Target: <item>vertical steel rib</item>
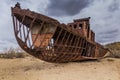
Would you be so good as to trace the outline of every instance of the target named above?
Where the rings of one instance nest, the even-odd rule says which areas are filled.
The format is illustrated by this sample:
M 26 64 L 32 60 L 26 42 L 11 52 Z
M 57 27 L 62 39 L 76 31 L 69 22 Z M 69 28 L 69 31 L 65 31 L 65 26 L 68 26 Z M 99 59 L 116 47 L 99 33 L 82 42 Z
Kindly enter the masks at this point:
M 35 43 L 39 35 L 39 33 L 41 30 L 44 24 L 44 23 L 43 21 L 39 29 L 34 41 L 33 42 L 32 46 L 29 48 L 33 48 L 32 47 Z
M 23 22 L 25 19 L 25 14 L 22 19 L 21 24 L 19 21 L 19 29 L 17 35 L 21 30 L 21 29 Z
M 13 18 L 15 18 L 13 14 L 12 13 L 12 17 L 14 30 L 15 36 L 16 34 L 16 30 L 15 19 Z
M 25 44 L 29 36 L 29 33 L 30 32 L 34 22 L 36 18 L 36 16 L 32 21 L 30 25 L 29 31 L 28 31 L 27 36 L 25 39 Z
M 54 45 L 56 45 L 61 34 L 63 30 L 62 27 L 57 37 Z

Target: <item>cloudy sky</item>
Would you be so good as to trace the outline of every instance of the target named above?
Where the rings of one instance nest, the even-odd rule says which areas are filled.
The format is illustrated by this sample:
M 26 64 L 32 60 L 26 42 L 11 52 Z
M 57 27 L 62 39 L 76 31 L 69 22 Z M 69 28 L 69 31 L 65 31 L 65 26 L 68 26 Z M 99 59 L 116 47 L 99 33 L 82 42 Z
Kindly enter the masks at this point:
M 91 25 L 90 23 L 91 28 L 96 34 L 96 41 L 102 43 L 102 44 L 109 43 L 113 42 L 120 41 L 120 4 L 120 0 L 1 0 L 0 3 L 0 51 L 4 50 L 6 48 L 12 47 L 16 47 L 18 46 L 14 36 L 13 29 L 11 14 L 11 7 L 15 5 L 17 3 L 15 2 L 20 2 L 22 8 L 29 8 L 30 10 L 38 12 L 49 16 L 54 18 L 58 20 L 62 23 L 65 23 L 72 22 L 73 19 L 75 19 L 87 17 L 91 17 Z

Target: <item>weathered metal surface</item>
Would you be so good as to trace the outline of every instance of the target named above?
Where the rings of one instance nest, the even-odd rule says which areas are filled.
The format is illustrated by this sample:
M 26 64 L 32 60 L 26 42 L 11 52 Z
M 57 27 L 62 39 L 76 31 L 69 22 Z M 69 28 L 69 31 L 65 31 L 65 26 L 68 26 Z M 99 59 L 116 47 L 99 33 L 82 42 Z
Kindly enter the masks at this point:
M 94 36 L 95 38 L 95 33 L 91 30 L 90 29 L 90 22 L 89 24 L 90 17 L 81 19 L 74 20 L 74 22 L 73 23 L 63 24 L 60 23 L 56 20 L 38 13 L 36 13 L 27 9 L 21 9 L 20 4 L 18 3 L 14 6 L 16 7 L 11 8 L 13 21 L 15 37 L 16 37 L 17 41 L 21 48 L 30 54 L 42 60 L 50 62 L 62 62 L 77 61 L 89 59 L 97 59 L 102 57 L 106 54 L 107 50 L 101 45 L 95 42 Z

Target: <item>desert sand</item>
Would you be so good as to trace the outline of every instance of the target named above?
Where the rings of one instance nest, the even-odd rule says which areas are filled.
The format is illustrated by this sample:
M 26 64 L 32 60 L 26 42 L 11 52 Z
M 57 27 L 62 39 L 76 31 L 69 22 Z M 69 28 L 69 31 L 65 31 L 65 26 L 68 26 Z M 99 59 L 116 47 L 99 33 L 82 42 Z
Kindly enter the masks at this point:
M 25 58 L 7 59 L 0 59 L 0 80 L 120 80 L 120 59 L 114 58 L 105 58 L 98 61 L 97 60 L 91 61 L 72 62 L 66 63 L 51 63 L 45 62 L 35 58 L 31 57 L 27 57 Z

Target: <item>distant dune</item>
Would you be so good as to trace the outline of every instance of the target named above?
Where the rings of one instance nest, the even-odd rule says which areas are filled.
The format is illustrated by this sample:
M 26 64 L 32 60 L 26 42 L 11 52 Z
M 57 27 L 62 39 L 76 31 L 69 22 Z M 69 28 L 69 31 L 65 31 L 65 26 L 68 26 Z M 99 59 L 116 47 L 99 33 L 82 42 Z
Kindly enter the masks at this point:
M 112 43 L 105 45 L 112 53 L 108 55 L 111 57 L 120 58 L 120 42 L 115 42 L 113 43 Z

